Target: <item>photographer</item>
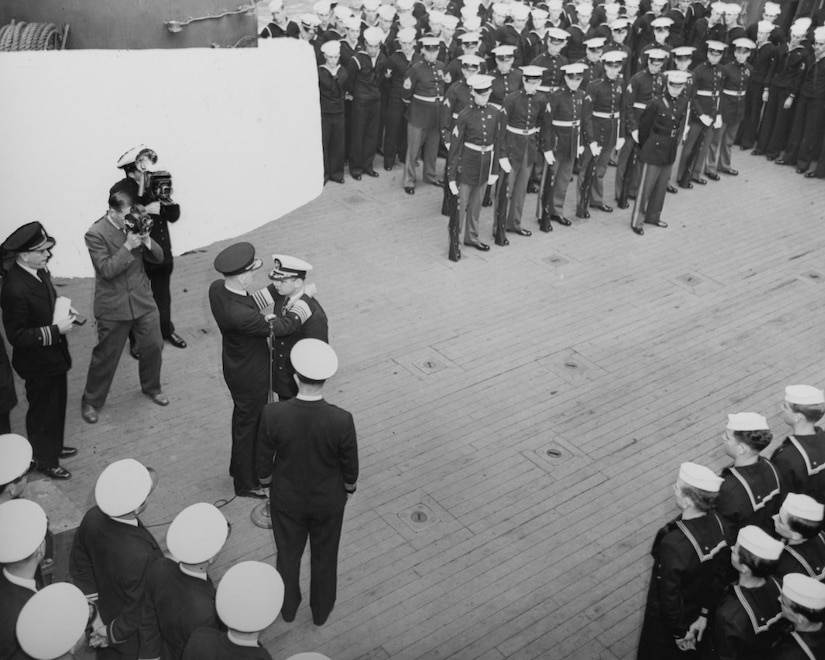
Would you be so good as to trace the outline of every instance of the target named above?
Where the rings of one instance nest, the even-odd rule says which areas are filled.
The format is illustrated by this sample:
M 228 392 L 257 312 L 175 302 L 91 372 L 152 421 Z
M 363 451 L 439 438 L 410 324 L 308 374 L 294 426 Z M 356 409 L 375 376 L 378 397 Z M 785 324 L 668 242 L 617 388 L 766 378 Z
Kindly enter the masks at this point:
M 93 350 L 81 405 L 83 419 L 88 423 L 97 423 L 99 410 L 104 404 L 129 332 L 134 330 L 139 354 L 139 374 L 142 391 L 158 405 L 165 406 L 170 402 L 162 392 L 160 382 L 162 340 L 158 312 L 144 267 L 144 261 L 157 264 L 163 260 L 163 253 L 159 245 L 151 239 L 148 228 L 149 216 L 141 215 L 129 193 L 118 191 L 110 195 L 108 213 L 94 223 L 84 237 L 95 271 L 94 314 L 97 322 L 98 342 Z
M 128 193 L 138 204 L 143 205 L 153 221 L 150 235 L 153 241 L 159 245 L 163 252 L 163 261 L 159 264 L 145 263 L 145 269 L 150 281 L 153 296 L 158 307 L 162 337 L 177 348 L 186 348 L 186 341 L 175 332 L 175 327 L 171 320 L 171 304 L 170 281 L 173 268 L 173 261 L 169 228 L 167 223 L 176 222 L 180 216 L 180 206 L 172 201 L 171 176 L 166 172 L 160 171 L 150 172 L 149 168 L 157 162 L 157 155 L 151 148 L 141 145 L 127 151 L 118 161 L 117 167 L 123 170 L 125 177 L 110 189 L 110 194 L 120 190 Z M 130 333 L 130 353 L 138 360 L 134 333 Z

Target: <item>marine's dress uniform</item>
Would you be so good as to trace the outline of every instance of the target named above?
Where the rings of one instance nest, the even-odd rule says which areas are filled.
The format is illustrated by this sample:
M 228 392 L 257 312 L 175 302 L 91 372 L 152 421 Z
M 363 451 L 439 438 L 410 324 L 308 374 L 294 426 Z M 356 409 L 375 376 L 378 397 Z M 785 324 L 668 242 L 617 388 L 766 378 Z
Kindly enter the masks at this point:
M 193 633 L 188 642 L 183 655 L 183 660 L 272 660 L 272 657 L 267 650 L 258 645 L 252 646 L 247 646 L 234 643 L 228 636 L 227 632 L 221 632 L 212 628 L 200 628 Z
M 507 96 L 504 100 L 506 127 L 504 134 L 504 149 L 502 155 L 508 158 L 512 167 L 508 183 L 508 192 L 510 199 L 506 222 L 506 230 L 520 231 L 525 198 L 530 177 L 535 164 L 540 158 L 538 141 L 540 129 L 543 123 L 547 99 L 544 94 L 537 92 L 529 94 L 523 89 Z
M 267 403 L 269 387 L 269 353 L 267 341 L 271 331 L 270 325 L 261 314 L 255 298 L 226 288 L 223 279 L 214 281 L 210 286 L 209 297 L 211 309 L 222 335 L 222 362 L 224 378 L 233 400 L 234 406 L 232 418 L 232 444 L 230 473 L 233 477 L 236 493 L 258 487 L 254 473 L 254 451 L 258 420 L 262 408 Z M 297 314 L 289 313 L 273 322 L 272 332 L 282 335 L 297 332 L 301 327 L 301 322 Z
M 134 525 L 111 518 L 94 505 L 84 516 L 76 532 L 70 556 L 70 573 L 73 581 L 88 598 L 97 597 L 98 612 L 106 628 L 111 647 L 98 650 L 98 658 L 136 659 L 139 652 L 139 634 L 147 572 L 154 561 L 162 557 L 162 552 L 152 534 L 137 520 Z
M 551 216 L 564 217 L 564 204 L 578 150 L 582 144 L 582 109 L 585 92 L 580 89 L 573 91 L 565 85 L 557 91 L 549 94 L 541 135 L 543 152 L 552 151 L 555 157 L 551 209 Z
M 190 636 L 198 628 L 206 626 L 218 630 L 221 626 L 215 607 L 216 590 L 211 580 L 205 573 L 200 577 L 185 573 L 180 564 L 163 556 L 152 564 L 147 574 L 140 630 L 141 649 L 140 656 L 144 658 L 159 658 L 163 660 L 180 660 Z
M 725 523 L 731 534 L 735 536 L 742 527 L 749 525 L 755 525 L 769 532 L 774 530 L 772 517 L 779 511 L 781 503 L 781 483 L 777 469 L 765 457 L 759 457 L 756 463 L 741 467 L 732 466 L 725 468 L 720 475 L 723 479 L 715 509 Z
M 792 435 L 787 437 L 774 454 L 771 461 L 778 470 L 785 494 L 789 492 L 808 495 L 821 503 L 825 503 L 825 433 L 821 428 L 817 427 L 814 435 Z
M 722 79 L 722 87 L 720 101 L 720 112 L 722 119 L 722 127 L 714 130 L 710 141 L 706 171 L 712 174 L 731 171 L 731 154 L 735 139 L 745 115 L 746 105 L 746 96 L 753 68 L 749 63 L 740 64 L 733 60 L 721 67 Z
M 490 176 L 498 173 L 499 167 L 498 161 L 502 152 L 502 135 L 500 111 L 488 105 L 482 107 L 473 102 L 460 112 L 455 122 L 451 138 L 448 160 L 448 180 L 457 182 L 459 190 L 459 236 L 463 225 L 465 244 L 479 244 L 478 226 L 482 197 Z
M 825 532 L 819 532 L 816 536 L 796 545 L 786 544 L 779 559 L 779 563 L 775 573 L 780 578 L 790 573 L 801 573 L 821 582 L 825 581 Z
M 660 222 L 669 179 L 681 137 L 688 105 L 687 99 L 682 93 L 675 99 L 666 93 L 651 102 L 643 113 L 639 121 L 640 152 L 639 159 L 643 166 L 643 179 L 633 219 L 633 227 L 640 227 L 642 215 L 646 223 L 655 224 Z
M 698 180 L 703 174 L 713 128 L 713 123 L 706 127 L 700 119 L 700 115 L 706 115 L 715 120 L 718 110 L 720 92 L 722 85 L 722 75 L 720 65 L 712 65 L 706 61 L 696 67 L 693 72 L 693 94 L 690 100 L 690 123 L 678 170 L 678 181 L 681 186 L 687 187 L 691 180 Z
M 57 295 L 48 270 L 43 268 L 34 273 L 15 263 L 7 273 L 0 291 L 0 302 L 6 334 L 12 347 L 12 365 L 24 382 L 29 406 L 26 417 L 27 437 L 32 446 L 34 458 L 40 468 L 58 467 L 60 453 L 63 448 L 67 392 L 67 373 L 72 364 L 66 337 L 60 334 L 58 326 L 52 323 Z
M 729 561 L 726 533 L 722 520 L 711 510 L 704 516 L 687 520 L 676 519 L 658 531 L 651 553 L 655 562 L 652 573 L 638 651 L 638 660 L 667 660 L 673 658 L 697 658 L 697 652 L 680 652 L 674 640 L 685 637 L 689 627 L 703 612 L 710 614 L 717 603 L 723 585 L 719 579 L 724 562 Z
M 421 60 L 410 67 L 406 74 L 403 84 L 402 100 L 408 104 L 407 113 L 408 128 L 407 141 L 407 150 L 403 182 L 404 188 L 414 188 L 416 183 L 415 163 L 423 147 L 423 180 L 428 183 L 437 183 L 436 162 L 439 143 L 439 115 L 441 103 L 444 97 L 444 65 L 437 60 L 432 63 Z
M 324 173 L 325 179 L 342 179 L 344 171 L 346 136 L 345 107 L 345 98 L 347 83 L 347 70 L 341 66 L 337 66 L 334 70 L 323 64 L 318 69 L 322 138 L 322 144 L 324 159 Z
M 310 605 L 315 623 L 323 623 L 334 606 L 337 588 L 337 558 L 347 493 L 354 492 L 359 470 L 356 432 L 352 416 L 349 412 L 329 403 L 322 398 L 307 400 L 299 396 L 290 400 L 266 405 L 262 413 L 258 437 L 257 474 L 262 482 L 271 476 L 270 503 L 273 532 L 277 549 L 276 567 L 284 582 L 285 590 L 282 614 L 286 620 L 292 619 L 301 600 L 299 566 L 308 537 L 311 556 Z
M 603 184 L 609 161 L 618 139 L 626 134 L 625 118 L 622 112 L 624 91 L 621 79 L 611 80 L 604 78 L 595 80 L 588 86 L 583 104 L 583 120 L 584 144 L 589 145 L 595 141 L 603 148 L 596 160 L 595 175 L 592 179 L 590 205 L 600 205 L 604 203 L 603 194 Z M 586 172 L 594 156 L 589 148 L 585 148 L 581 163 L 578 189 L 580 189 Z
M 136 347 L 139 352 L 139 376 L 142 392 L 151 395 L 161 393 L 160 375 L 162 363 L 161 353 L 163 341 L 161 333 L 158 310 L 143 262 L 161 263 L 164 257 L 161 247 L 152 240 L 148 248 L 142 245 L 130 251 L 125 246 L 126 230 L 117 228 L 107 215 L 99 219 L 84 236 L 95 271 L 95 285 L 93 309 L 97 324 L 98 343 L 93 348 L 82 401 L 98 409 L 104 405 L 130 329 L 136 337 Z

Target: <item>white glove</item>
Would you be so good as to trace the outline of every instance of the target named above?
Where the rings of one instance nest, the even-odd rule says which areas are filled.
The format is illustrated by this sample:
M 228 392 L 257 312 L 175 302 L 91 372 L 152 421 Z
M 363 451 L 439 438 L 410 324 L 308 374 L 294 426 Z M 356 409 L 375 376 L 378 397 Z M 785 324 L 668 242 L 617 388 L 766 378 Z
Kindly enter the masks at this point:
M 459 188 L 457 183 L 458 182 L 450 180 L 448 184 L 450 190 L 453 195 L 458 195 L 459 193 Z
M 598 143 L 594 141 L 590 143 L 589 148 L 590 146 L 590 150 L 594 157 L 598 157 L 602 151 L 602 147 L 598 145 Z
M 160 201 L 155 201 L 145 206 L 145 211 L 150 214 L 155 215 L 160 215 Z
M 762 97 L 762 101 L 765 103 L 767 102 L 769 97 L 769 93 L 767 89 L 763 91 Z
M 623 137 L 619 138 L 618 138 L 616 143 L 616 147 L 615 147 L 617 151 L 621 151 L 626 141 L 627 140 Z
M 717 115 L 714 122 L 714 128 L 719 130 L 722 126 L 722 119 L 721 115 Z
M 578 147 L 576 152 L 579 157 L 584 153 L 585 147 L 586 146 L 582 145 Z
M 708 115 L 704 114 L 699 116 L 701 123 L 707 127 L 711 126 L 712 122 L 713 124 L 713 119 Z
M 788 96 L 790 97 L 787 97 L 783 105 L 783 109 L 787 110 L 790 109 L 793 104 L 794 100 L 794 97 Z
M 502 170 L 506 173 L 510 173 L 512 169 L 511 164 L 508 157 L 503 157 L 499 159 L 499 163 Z
M 638 144 L 639 142 L 639 129 L 635 129 L 631 131 L 631 136 L 634 141 Z
M 487 183 L 489 184 L 487 185 L 494 185 L 497 181 L 499 177 L 500 176 L 496 174 L 492 174 L 488 179 Z
M 544 154 L 545 160 L 547 164 L 552 166 L 555 162 L 555 157 L 553 151 L 545 151 Z

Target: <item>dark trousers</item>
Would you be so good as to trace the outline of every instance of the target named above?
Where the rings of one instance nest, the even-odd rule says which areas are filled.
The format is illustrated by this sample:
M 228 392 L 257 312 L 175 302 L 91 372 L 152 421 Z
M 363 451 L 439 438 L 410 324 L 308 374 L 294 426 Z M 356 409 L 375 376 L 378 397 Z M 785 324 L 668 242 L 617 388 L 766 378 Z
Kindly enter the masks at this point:
M 282 612 L 286 618 L 293 617 L 301 601 L 300 580 L 300 566 L 307 539 L 310 543 L 310 605 L 314 620 L 325 620 L 334 606 L 337 589 L 337 558 L 344 514 L 344 510 L 330 514 L 318 515 L 289 512 L 278 509 L 273 502 L 270 507 L 273 532 L 277 550 L 276 567 L 284 582 L 285 590 Z
M 234 403 L 231 432 L 232 440 L 230 474 L 233 478 L 234 486 L 236 492 L 258 488 L 258 481 L 255 471 L 255 450 L 259 419 L 261 411 L 268 400 L 268 385 L 256 389 L 248 388 L 230 390 Z
M 0 434 L 6 434 L 11 433 L 10 416 L 10 412 L 0 412 Z
M 765 152 L 766 156 L 772 159 L 777 158 L 784 149 L 786 144 L 793 116 L 794 106 L 785 110 L 784 105 L 792 90 L 788 89 L 771 87 L 763 116 L 762 124 L 759 133 L 757 147 Z
M 173 271 L 173 262 L 170 258 L 170 262 L 159 265 L 146 264 L 145 269 L 151 285 L 153 296 L 158 308 L 160 323 L 161 334 L 164 339 L 168 339 L 175 330 L 175 328 L 171 320 L 171 296 L 170 287 L 171 275 Z
M 385 118 L 385 128 L 383 148 L 384 168 L 392 168 L 397 161 L 404 162 L 406 157 L 407 141 L 407 123 L 404 117 L 405 106 L 401 99 L 390 98 L 387 102 L 387 106 Z
M 33 451 L 33 456 L 39 467 L 46 468 L 58 467 L 59 461 L 59 454 L 64 445 L 64 432 L 67 397 L 67 375 L 63 374 L 30 378 L 25 381 L 26 396 L 29 406 L 26 418 L 26 429 Z
M 763 83 L 750 83 L 746 97 L 746 106 L 744 119 L 740 127 L 739 142 L 743 149 L 750 149 L 756 144 L 762 112 L 763 104 Z
M 789 164 L 796 164 L 799 169 L 807 170 L 811 163 L 817 158 L 821 140 L 823 126 L 825 122 L 825 100 L 812 98 L 801 95 L 798 99 L 791 132 L 786 148 L 785 161 Z
M 602 148 L 601 152 L 596 158 L 595 172 L 591 182 L 590 197 L 590 205 L 600 205 L 604 203 L 604 191 L 603 193 L 604 180 L 608 167 L 610 158 L 615 146 L 615 142 L 608 141 Z M 577 181 L 577 189 L 578 193 L 585 192 L 581 190 L 586 172 L 594 156 L 589 148 L 586 148 L 582 157 L 580 170 Z M 577 195 L 577 204 L 579 199 Z
M 672 164 L 664 165 L 655 165 L 643 163 L 643 179 L 632 217 L 631 227 L 640 227 L 643 222 L 654 223 L 660 220 L 666 195 L 666 191 L 672 168 Z
M 617 201 L 618 201 L 625 185 L 629 185 L 629 196 L 634 197 L 637 193 L 641 172 L 641 167 L 637 159 L 636 165 L 628 171 L 628 165 L 633 149 L 638 150 L 639 147 L 630 136 L 627 136 L 626 141 L 619 153 L 617 163 L 615 178 L 614 194 Z
M 365 171 L 372 171 L 375 154 L 378 146 L 379 134 L 379 123 L 380 99 L 370 100 L 355 99 L 352 103 L 351 136 L 349 159 L 349 169 L 351 176 L 359 175 Z
M 345 155 L 345 134 L 346 126 L 344 113 L 325 113 L 321 115 L 322 137 L 322 143 L 324 159 L 324 178 L 343 178 Z
M 678 166 L 678 180 L 681 185 L 686 185 L 691 179 L 700 178 L 703 173 L 713 131 L 713 124 L 706 126 L 697 120 L 691 122 Z
M 113 320 L 102 318 L 96 320 L 97 325 L 98 343 L 93 349 L 82 401 L 98 409 L 104 405 L 130 330 L 134 331 L 137 349 L 140 353 L 139 366 L 139 377 L 142 391 L 148 394 L 161 393 L 160 375 L 162 362 L 162 349 L 163 341 L 160 330 L 159 313 L 154 310 L 133 320 Z

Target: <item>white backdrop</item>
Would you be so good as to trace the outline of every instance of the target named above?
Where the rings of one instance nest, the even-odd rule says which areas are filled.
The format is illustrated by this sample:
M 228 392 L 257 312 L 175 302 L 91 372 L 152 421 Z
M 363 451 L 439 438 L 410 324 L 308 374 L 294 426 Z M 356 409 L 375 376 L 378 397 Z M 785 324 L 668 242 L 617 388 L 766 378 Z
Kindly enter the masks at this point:
M 108 51 L 16 52 L 0 54 L 0 77 L 3 97 L 0 108 L 0 242 L 20 224 L 39 219 L 59 243 L 49 268 L 60 277 L 92 275 L 91 263 L 82 238 L 88 227 L 105 212 L 109 189 L 123 174 L 114 165 L 123 152 L 143 142 L 160 155 L 156 168 L 169 170 L 173 174 L 174 198 L 182 207 L 182 217 L 172 230 L 175 254 L 249 231 L 308 202 L 322 192 L 323 176 L 316 64 L 311 46 L 294 39 L 261 40 L 259 48 Z

